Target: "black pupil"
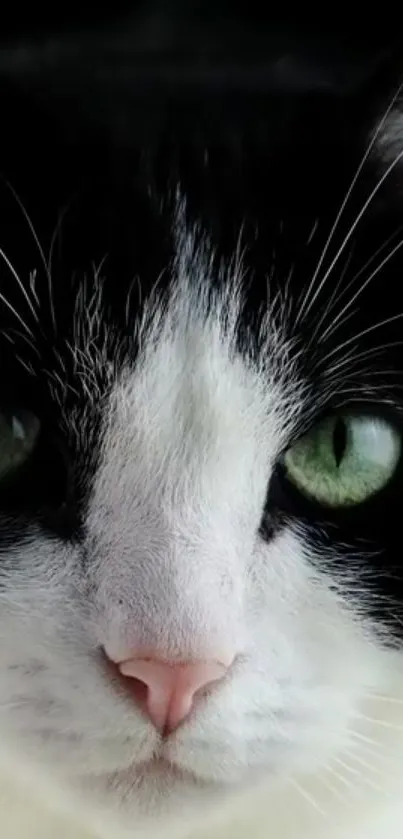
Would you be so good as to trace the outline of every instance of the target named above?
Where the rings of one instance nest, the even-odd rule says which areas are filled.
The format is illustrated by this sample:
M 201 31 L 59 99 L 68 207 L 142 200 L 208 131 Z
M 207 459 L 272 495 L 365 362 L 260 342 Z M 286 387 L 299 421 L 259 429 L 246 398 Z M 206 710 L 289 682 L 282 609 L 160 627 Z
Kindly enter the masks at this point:
M 347 443 L 347 436 L 346 423 L 342 418 L 338 418 L 335 423 L 333 431 L 333 448 L 337 467 L 339 467 L 345 452 Z

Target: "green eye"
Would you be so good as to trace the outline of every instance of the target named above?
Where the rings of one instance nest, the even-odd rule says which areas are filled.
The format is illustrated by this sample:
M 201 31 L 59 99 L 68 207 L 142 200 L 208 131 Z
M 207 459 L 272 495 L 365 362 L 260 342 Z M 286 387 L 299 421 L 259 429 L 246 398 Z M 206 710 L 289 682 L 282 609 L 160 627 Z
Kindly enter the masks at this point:
M 36 416 L 27 411 L 20 411 L 13 414 L 7 414 L 0 412 L 0 480 L 2 480 L 21 466 L 28 458 L 35 446 L 39 432 L 40 424 Z
M 362 502 L 382 489 L 393 475 L 401 455 L 401 437 L 394 427 L 380 418 L 369 416 L 344 416 L 340 415 L 327 419 L 307 434 L 286 452 L 284 460 L 288 479 L 303 493 L 322 504 L 332 507 L 352 506 Z

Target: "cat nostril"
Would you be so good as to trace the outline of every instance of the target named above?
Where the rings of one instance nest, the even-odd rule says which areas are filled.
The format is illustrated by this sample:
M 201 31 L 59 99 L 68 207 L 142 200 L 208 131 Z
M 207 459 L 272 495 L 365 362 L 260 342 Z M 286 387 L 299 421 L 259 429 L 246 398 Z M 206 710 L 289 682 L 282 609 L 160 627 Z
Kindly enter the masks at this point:
M 156 728 L 164 734 L 168 734 L 176 730 L 181 723 L 186 719 L 193 708 L 198 696 L 214 683 L 222 681 L 233 661 L 229 665 L 213 660 L 206 660 L 186 662 L 167 662 L 159 659 L 141 658 L 132 655 L 129 659 L 113 664 L 124 679 L 125 686 L 137 705 L 149 718 Z
M 125 695 L 133 699 L 140 709 L 140 710 L 145 711 L 148 691 L 147 685 L 141 680 L 125 676 L 121 673 L 119 666 L 113 661 L 112 661 L 106 657 L 105 665 L 106 664 L 107 673 L 119 689 L 124 691 Z
M 127 691 L 130 696 L 134 699 L 136 703 L 142 711 L 145 711 L 146 709 L 148 690 L 147 686 L 144 682 L 139 679 L 134 678 L 130 678 L 123 676 L 123 680 Z M 120 674 L 120 675 L 122 679 L 122 674 Z

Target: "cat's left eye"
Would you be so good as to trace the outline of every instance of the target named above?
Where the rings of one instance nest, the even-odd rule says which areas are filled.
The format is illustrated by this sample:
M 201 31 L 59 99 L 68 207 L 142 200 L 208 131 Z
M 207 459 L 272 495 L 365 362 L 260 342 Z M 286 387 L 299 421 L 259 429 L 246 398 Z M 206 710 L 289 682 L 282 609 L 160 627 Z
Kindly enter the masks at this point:
M 28 411 L 18 411 L 7 413 L 0 412 L 0 481 L 8 477 L 21 466 L 22 466 L 34 450 L 38 437 L 40 429 L 40 423 L 38 418 L 32 413 Z
M 401 436 L 395 427 L 383 419 L 373 416 L 336 415 L 326 419 L 289 448 L 284 457 L 284 464 L 287 478 L 304 495 L 321 504 L 335 508 L 357 505 L 379 492 L 392 479 L 399 461 L 402 449 Z

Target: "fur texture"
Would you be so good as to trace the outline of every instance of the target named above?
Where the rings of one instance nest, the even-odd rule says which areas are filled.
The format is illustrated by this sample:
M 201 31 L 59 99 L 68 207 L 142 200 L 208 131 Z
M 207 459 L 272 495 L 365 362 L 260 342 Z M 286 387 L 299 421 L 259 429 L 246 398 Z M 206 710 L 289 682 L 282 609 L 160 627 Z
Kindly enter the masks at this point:
M 340 88 L 318 58 L 308 69 L 303 49 L 304 85 L 284 64 L 259 93 L 239 89 L 235 107 L 229 93 L 201 89 L 192 112 L 188 93 L 153 90 L 146 114 L 142 86 L 95 72 L 79 92 L 72 80 L 85 77 L 85 66 L 68 39 L 51 54 L 55 72 L 37 61 L 44 44 L 31 45 L 24 55 L 28 69 L 33 55 L 40 69 L 33 77 L 16 52 L 3 56 L 2 85 L 7 118 L 2 142 L 5 177 L 0 209 L 1 415 L 32 411 L 42 424 L 32 456 L 0 489 L 0 826 L 3 839 L 92 839 L 240 837 L 287 839 L 398 839 L 403 829 L 403 581 L 400 525 L 403 472 L 401 461 L 389 486 L 353 510 L 323 509 L 298 493 L 284 474 L 283 452 L 325 415 L 343 410 L 385 417 L 402 436 L 403 363 L 400 308 L 402 135 L 398 85 L 402 72 L 392 50 L 380 67 L 345 74 L 357 84 Z M 146 719 L 123 684 L 106 666 L 104 651 L 116 657 L 129 647 L 158 649 L 161 658 L 214 658 L 219 650 L 236 657 L 226 678 L 200 698 L 188 720 L 165 740 Z M 103 68 L 104 54 L 95 37 L 92 68 Z M 121 95 L 100 106 L 109 89 Z M 276 49 L 268 68 L 279 67 Z

